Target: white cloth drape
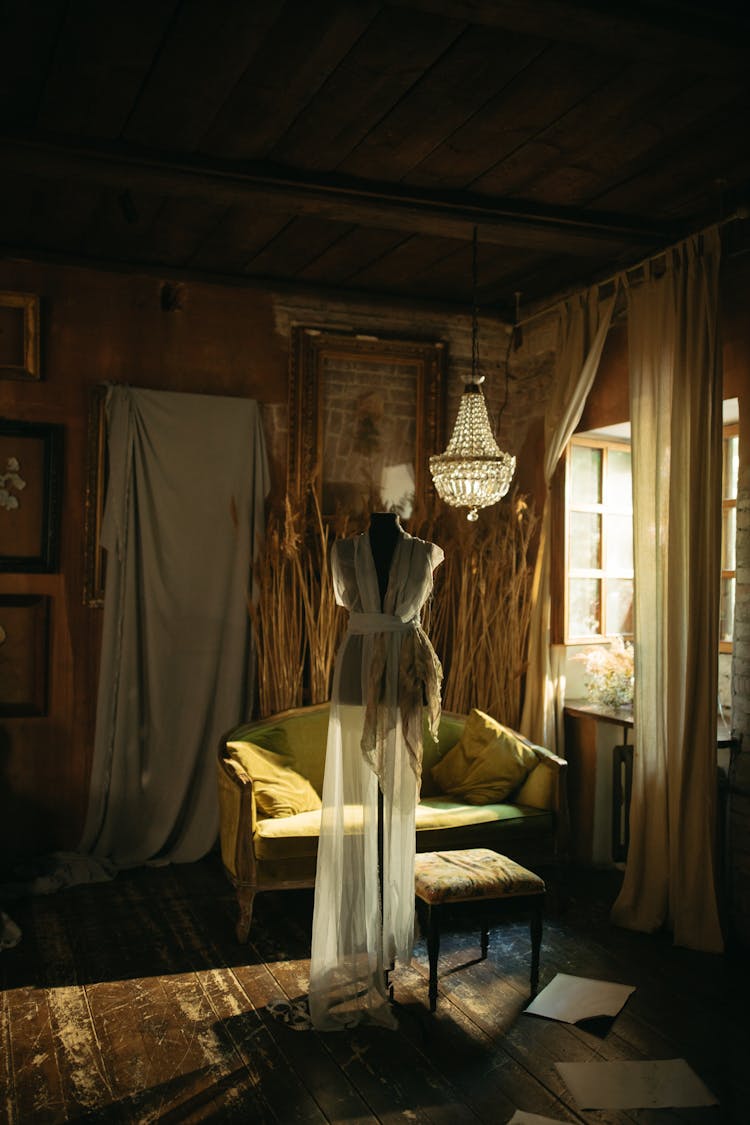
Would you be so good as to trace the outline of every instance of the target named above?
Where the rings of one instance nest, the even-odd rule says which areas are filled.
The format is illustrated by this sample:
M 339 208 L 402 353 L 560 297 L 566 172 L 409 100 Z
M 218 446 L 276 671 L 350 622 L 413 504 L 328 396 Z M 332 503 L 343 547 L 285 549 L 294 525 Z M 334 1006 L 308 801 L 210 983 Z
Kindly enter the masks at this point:
M 644 283 L 628 288 L 628 324 L 633 462 L 636 668 L 634 708 L 635 746 L 629 850 L 623 887 L 611 914 L 616 924 L 651 932 L 665 925 L 673 929 L 675 943 L 709 952 L 723 949 L 714 882 L 716 779 L 716 711 L 720 556 L 722 403 L 717 318 L 720 241 L 716 229 L 690 239 L 666 253 L 666 271 L 658 277 L 648 265 Z
M 385 991 L 383 968 L 395 959 L 407 965 L 412 953 L 414 919 L 415 812 L 421 768 L 421 738 L 416 762 L 407 741 L 408 728 L 422 727 L 422 690 L 415 698 L 413 714 L 402 715 L 403 685 L 417 677 L 429 685 L 425 671 L 432 649 L 419 624 L 419 612 L 432 591 L 433 571 L 443 558 L 442 549 L 402 532 L 393 555 L 383 607 L 368 533 L 335 543 L 331 558 L 336 601 L 351 611 L 350 628 L 337 655 L 330 709 L 315 888 L 309 992 L 310 1015 L 316 1029 L 334 1030 L 366 1021 L 392 1028 L 397 1025 Z M 385 647 L 382 678 L 377 687 L 376 753 L 369 753 L 363 738 L 366 711 L 379 644 Z M 382 789 L 383 870 L 381 916 L 378 859 L 378 786 Z
M 248 715 L 251 699 L 251 646 L 246 603 L 254 552 L 264 528 L 263 500 L 270 484 L 258 404 L 246 399 L 113 387 L 107 393 L 109 479 L 101 540 L 108 553 L 96 731 L 88 816 L 80 850 L 127 867 L 149 861 L 193 861 L 210 850 L 218 830 L 218 805 L 215 781 L 215 753 L 219 736 Z
M 532 593 L 532 602 L 524 699 L 520 729 L 530 740 L 562 755 L 564 750 L 562 729 L 564 646 L 550 644 L 550 569 L 551 561 L 549 488 L 556 468 L 577 426 L 597 371 L 607 333 L 610 328 L 616 293 L 600 301 L 597 286 L 568 300 L 561 306 L 554 387 L 545 415 L 545 443 L 544 466 L 546 490 Z

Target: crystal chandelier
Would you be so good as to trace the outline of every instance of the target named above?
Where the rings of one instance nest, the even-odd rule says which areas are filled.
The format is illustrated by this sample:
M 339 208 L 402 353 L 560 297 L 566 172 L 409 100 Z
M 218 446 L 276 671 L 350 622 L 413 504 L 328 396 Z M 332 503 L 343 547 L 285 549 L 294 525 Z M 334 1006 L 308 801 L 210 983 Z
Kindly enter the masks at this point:
M 479 372 L 476 290 L 477 286 L 477 227 L 473 231 L 472 265 L 473 300 L 472 319 L 472 379 L 464 386 L 452 435 L 445 453 L 430 456 L 429 466 L 438 495 L 450 506 L 468 508 L 467 519 L 472 522 L 478 520 L 478 509 L 494 505 L 508 492 L 515 470 L 516 458 L 500 450 L 490 426 L 485 399 L 481 386 L 485 379 Z

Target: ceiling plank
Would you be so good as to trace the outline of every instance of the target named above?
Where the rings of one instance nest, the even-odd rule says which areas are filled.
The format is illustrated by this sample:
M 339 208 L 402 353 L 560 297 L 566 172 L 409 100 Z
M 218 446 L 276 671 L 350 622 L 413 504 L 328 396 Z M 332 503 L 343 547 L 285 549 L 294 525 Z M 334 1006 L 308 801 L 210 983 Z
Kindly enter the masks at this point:
M 472 190 L 501 197 L 512 195 L 526 197 L 531 184 L 538 183 L 562 163 L 574 164 L 590 153 L 595 162 L 602 146 L 619 142 L 624 133 L 646 117 L 654 104 L 662 104 L 680 92 L 694 80 L 684 74 L 671 69 L 656 68 L 649 62 L 637 61 L 621 71 L 617 71 L 591 95 L 585 98 L 522 144 L 507 154 L 472 183 Z
M 28 129 L 34 124 L 47 70 L 68 5 L 60 0 L 41 0 L 32 4 L 25 0 L 15 0 L 2 5 L 2 66 L 0 70 L 0 127 L 15 130 Z
M 624 247 L 646 248 L 672 239 L 675 231 L 633 218 L 625 221 L 600 213 L 594 218 L 583 212 L 546 211 L 465 194 L 425 193 L 354 181 L 313 179 L 237 170 L 194 163 L 168 164 L 105 149 L 73 149 L 0 137 L 0 158 L 9 173 L 35 174 L 45 179 L 67 179 L 165 196 L 208 198 L 213 204 L 275 207 L 341 222 L 464 239 L 470 238 L 476 225 L 482 242 L 584 255 L 591 252 L 615 252 Z
M 466 188 L 502 159 L 537 135 L 566 112 L 606 83 L 613 71 L 623 68 L 622 61 L 613 55 L 592 54 L 586 49 L 563 44 L 553 44 L 519 73 L 493 98 L 449 137 L 405 178 L 405 182 L 422 187 L 441 188 Z
M 584 2 L 573 0 L 534 0 L 533 4 L 521 0 L 391 0 L 404 8 L 446 16 L 489 27 L 500 27 L 524 34 L 537 34 L 542 27 L 546 36 L 557 41 L 600 49 L 603 43 L 609 43 L 625 56 L 688 66 L 706 74 L 746 73 L 750 56 L 748 12 L 745 5 L 722 6 L 718 4 L 686 3 L 664 0 L 636 5 L 626 2 Z
M 733 106 L 732 100 L 744 88 L 734 80 L 723 82 L 704 78 L 653 102 L 640 120 L 621 123 L 595 143 L 566 159 L 558 161 L 556 167 L 535 184 L 527 185 L 523 197 L 554 207 L 563 199 L 573 205 L 586 206 L 607 196 L 616 186 L 632 180 L 641 172 L 651 173 L 658 165 L 667 168 L 675 162 L 691 170 L 696 182 L 721 175 L 708 164 L 708 154 L 720 134 L 737 140 L 737 125 L 748 113 L 747 95 Z M 631 189 L 620 209 L 626 212 L 642 206 L 640 191 Z M 672 195 L 667 181 L 665 200 Z
M 227 209 L 219 223 L 199 244 L 186 264 L 192 268 L 223 273 L 241 272 L 249 261 L 258 255 L 294 218 L 293 212 L 273 210 L 251 209 L 246 207 L 232 206 Z
M 383 289 L 393 286 L 399 291 L 413 291 L 415 279 L 422 275 L 435 263 L 452 254 L 457 248 L 456 240 L 450 238 L 426 235 L 420 236 L 415 235 L 405 241 L 370 265 L 364 267 L 352 275 L 349 281 L 359 287 L 367 289 Z
M 195 149 L 234 87 L 249 65 L 254 65 L 269 30 L 284 0 L 266 0 L 260 5 L 241 0 L 223 0 L 208 13 L 206 0 L 187 0 L 180 7 L 153 66 L 144 83 L 123 132 L 127 140 L 163 150 L 189 152 Z M 206 23 L 210 17 L 210 34 Z
M 337 285 L 346 284 L 360 270 L 366 268 L 392 250 L 411 236 L 407 232 L 368 227 L 358 227 L 331 246 L 297 273 L 297 279 L 329 285 Z
M 547 40 L 482 28 L 471 27 L 465 32 L 382 120 L 367 135 L 340 166 L 339 171 L 359 177 L 399 180 L 422 161 L 452 133 L 478 111 L 506 85 L 511 78 L 525 67 L 548 46 Z
M 293 278 L 333 244 L 350 232 L 352 226 L 316 216 L 304 216 L 294 219 L 286 226 L 257 254 L 248 261 L 244 271 L 255 276 Z
M 364 32 L 381 6 L 378 0 L 361 0 L 355 5 L 342 0 L 322 0 L 313 4 L 306 0 L 287 0 L 279 17 L 269 29 L 261 51 L 256 55 L 201 140 L 200 149 L 203 153 L 229 158 L 259 159 L 265 157 L 272 146 L 287 130 Z
M 335 169 L 352 151 L 362 139 L 460 35 L 466 26 L 459 21 L 386 7 L 380 13 L 286 132 L 269 150 L 269 159 L 284 165 L 307 169 Z
M 148 237 L 140 243 L 134 256 L 143 261 L 162 262 L 169 266 L 184 266 L 188 263 L 198 244 L 215 228 L 223 215 L 223 206 L 207 199 L 180 199 L 166 198 L 153 219 Z
M 40 129 L 53 133 L 113 139 L 120 135 L 176 8 L 178 0 L 139 0 L 126 4 L 105 4 L 90 0 L 70 5 L 59 37 L 40 103 L 37 123 Z

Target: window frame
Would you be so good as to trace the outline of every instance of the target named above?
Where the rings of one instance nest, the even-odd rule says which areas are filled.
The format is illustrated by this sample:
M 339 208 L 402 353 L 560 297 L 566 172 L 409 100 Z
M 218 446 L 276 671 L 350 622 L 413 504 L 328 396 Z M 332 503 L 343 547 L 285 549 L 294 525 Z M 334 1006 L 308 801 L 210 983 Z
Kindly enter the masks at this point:
M 632 459 L 632 442 L 625 438 L 587 436 L 575 434 L 566 448 L 564 460 L 563 519 L 562 533 L 564 537 L 562 588 L 562 619 L 559 623 L 564 644 L 570 647 L 597 644 L 609 644 L 615 636 L 621 636 L 632 641 L 633 633 L 607 632 L 607 581 L 628 579 L 634 584 L 634 567 L 628 572 L 607 568 L 601 564 L 607 559 L 608 516 L 629 514 L 632 522 L 632 504 L 629 512 L 611 509 L 607 511 L 607 461 L 610 451 L 629 452 Z M 600 581 L 600 632 L 592 635 L 573 635 L 570 631 L 570 578 L 593 578 Z M 570 564 L 570 518 L 573 511 L 601 514 L 601 533 L 598 568 L 577 568 L 572 574 Z M 593 448 L 602 451 L 601 474 L 601 501 L 596 504 L 572 504 L 572 475 L 570 467 L 573 446 Z
M 724 514 L 726 510 L 733 508 L 736 513 L 737 505 L 737 489 L 733 498 L 728 498 L 724 495 L 726 490 L 724 472 L 726 461 L 725 449 L 727 441 L 733 437 L 739 438 L 739 422 L 722 425 L 722 488 L 721 511 L 721 540 L 722 544 L 720 578 L 721 582 L 727 579 L 732 579 L 735 583 L 735 598 L 736 596 L 736 556 L 734 569 L 725 569 L 723 565 L 724 561 Z M 719 653 L 733 653 L 733 639 L 728 641 L 719 639 Z M 732 639 L 735 633 L 732 628 Z

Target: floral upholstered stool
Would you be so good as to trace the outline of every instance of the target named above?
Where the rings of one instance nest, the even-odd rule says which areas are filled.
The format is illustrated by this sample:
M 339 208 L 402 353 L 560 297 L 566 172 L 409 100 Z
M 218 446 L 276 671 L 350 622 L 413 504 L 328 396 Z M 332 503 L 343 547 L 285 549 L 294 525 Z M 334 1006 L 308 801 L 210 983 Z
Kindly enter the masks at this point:
M 537 993 L 545 886 L 541 878 L 507 857 L 485 848 L 424 853 L 415 856 L 415 892 L 420 909 L 426 916 L 426 933 L 429 962 L 429 997 L 430 1011 L 435 1012 L 437 1001 L 437 966 L 440 940 L 439 923 L 440 906 L 451 903 L 486 900 L 510 900 L 530 907 L 530 926 L 532 949 L 530 982 L 532 997 Z M 481 959 L 487 958 L 489 928 L 485 921 L 482 928 L 481 941 Z

